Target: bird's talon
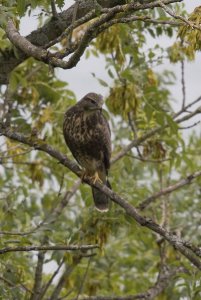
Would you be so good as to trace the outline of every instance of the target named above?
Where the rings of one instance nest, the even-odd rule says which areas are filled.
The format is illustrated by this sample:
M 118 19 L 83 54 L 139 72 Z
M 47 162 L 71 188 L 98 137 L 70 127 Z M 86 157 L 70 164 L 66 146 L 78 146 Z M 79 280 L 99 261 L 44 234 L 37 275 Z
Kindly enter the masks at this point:
M 81 176 L 81 182 L 83 183 L 85 179 L 86 175 L 87 175 L 85 170 L 83 170 Z
M 99 176 L 97 172 L 96 172 L 94 176 L 90 178 L 93 180 L 93 184 L 95 184 L 97 182 L 101 184 L 103 183 Z

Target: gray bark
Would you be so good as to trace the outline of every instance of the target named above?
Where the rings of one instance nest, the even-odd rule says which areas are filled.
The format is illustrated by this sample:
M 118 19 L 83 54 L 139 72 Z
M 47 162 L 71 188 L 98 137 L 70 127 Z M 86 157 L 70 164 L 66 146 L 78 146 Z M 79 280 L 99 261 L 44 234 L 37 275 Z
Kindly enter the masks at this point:
M 30 33 L 26 38 L 33 44 L 41 47 L 60 36 L 63 31 L 71 24 L 74 8 L 73 4 L 71 7 L 64 11 L 58 14 L 58 18 L 53 18 L 46 24 L 42 27 Z M 12 70 L 26 59 L 29 57 L 19 49 L 17 50 L 17 54 L 16 56 L 13 48 L 4 51 L 0 53 L 0 84 L 7 84 L 9 79 L 9 75 Z M 93 9 L 95 5 L 100 5 L 105 8 L 110 8 L 115 6 L 124 4 L 127 1 L 123 0 L 101 0 L 97 1 L 93 0 L 89 0 L 85 1 L 80 1 L 80 2 L 76 16 L 76 19 L 79 19 L 88 13 L 92 9 Z

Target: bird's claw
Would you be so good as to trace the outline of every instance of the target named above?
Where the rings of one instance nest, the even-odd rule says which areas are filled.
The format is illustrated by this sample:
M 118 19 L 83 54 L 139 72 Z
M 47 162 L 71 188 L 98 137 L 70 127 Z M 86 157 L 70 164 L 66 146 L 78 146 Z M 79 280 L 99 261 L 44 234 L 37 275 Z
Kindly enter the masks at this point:
M 91 177 L 91 180 L 93 181 L 93 185 L 94 184 L 97 182 L 102 184 L 103 183 L 99 176 L 98 172 L 95 172 L 94 176 Z

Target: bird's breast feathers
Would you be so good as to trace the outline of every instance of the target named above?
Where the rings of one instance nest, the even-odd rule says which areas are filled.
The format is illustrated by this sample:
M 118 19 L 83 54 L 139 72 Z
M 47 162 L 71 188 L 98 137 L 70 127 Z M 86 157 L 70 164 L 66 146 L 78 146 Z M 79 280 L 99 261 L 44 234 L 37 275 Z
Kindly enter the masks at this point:
M 96 170 L 103 162 L 106 155 L 110 156 L 110 135 L 109 128 L 107 122 L 102 115 L 101 112 L 97 111 L 90 114 L 86 114 L 83 112 L 73 112 L 67 113 L 65 117 L 64 128 L 64 133 L 65 139 L 67 144 L 74 156 L 81 166 L 87 169 Z

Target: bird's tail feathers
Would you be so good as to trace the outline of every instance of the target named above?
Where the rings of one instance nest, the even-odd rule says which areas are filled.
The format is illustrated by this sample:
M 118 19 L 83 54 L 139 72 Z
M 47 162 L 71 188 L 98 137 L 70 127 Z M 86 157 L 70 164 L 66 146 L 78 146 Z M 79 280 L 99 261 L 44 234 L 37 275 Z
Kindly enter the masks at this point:
M 95 207 L 98 211 L 103 212 L 107 212 L 109 210 L 110 204 L 110 200 L 108 196 L 101 191 L 94 187 L 92 187 L 92 192 L 95 205 Z M 111 186 L 108 180 L 104 183 L 108 186 L 107 187 L 111 188 Z

